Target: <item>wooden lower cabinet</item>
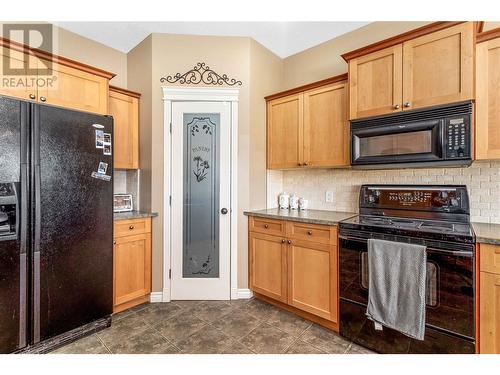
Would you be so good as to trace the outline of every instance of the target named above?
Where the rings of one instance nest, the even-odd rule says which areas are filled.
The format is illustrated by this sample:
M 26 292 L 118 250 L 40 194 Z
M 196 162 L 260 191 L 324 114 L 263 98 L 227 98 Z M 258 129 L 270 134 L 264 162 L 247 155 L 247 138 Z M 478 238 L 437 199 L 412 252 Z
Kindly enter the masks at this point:
M 151 292 L 151 239 L 150 224 L 151 218 L 140 219 L 115 222 L 114 257 L 113 273 L 114 277 L 113 288 L 113 310 L 115 313 L 145 302 L 149 300 L 149 296 Z M 124 222 L 130 229 L 130 234 L 120 230 L 116 231 L 116 227 L 123 227 Z M 136 226 L 145 229 L 144 231 L 134 232 Z
M 479 338 L 481 354 L 500 354 L 500 246 L 480 244 L 480 293 L 479 297 L 480 305 L 480 336 Z
M 313 314 L 332 321 L 337 321 L 337 247 L 332 245 L 318 244 L 302 241 L 293 241 L 288 247 L 288 302 L 290 305 Z
M 338 261 L 337 234 L 336 227 L 321 225 L 317 225 L 249 217 L 249 281 L 250 289 L 260 298 L 331 329 L 338 330 Z M 282 234 L 263 234 L 259 229 L 267 224 L 269 229 L 279 222 L 285 230 Z
M 250 235 L 249 249 L 250 247 L 250 285 L 251 289 L 259 293 L 283 302 L 287 302 L 287 247 L 284 239 L 281 237 L 256 233 Z

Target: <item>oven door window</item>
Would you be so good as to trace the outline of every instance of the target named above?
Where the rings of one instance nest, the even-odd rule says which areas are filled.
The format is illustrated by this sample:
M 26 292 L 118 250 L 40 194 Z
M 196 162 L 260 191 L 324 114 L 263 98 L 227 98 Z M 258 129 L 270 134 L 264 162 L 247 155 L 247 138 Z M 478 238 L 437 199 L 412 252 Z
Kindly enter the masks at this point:
M 353 164 L 366 164 L 375 163 L 427 161 L 442 159 L 441 134 L 441 120 L 435 120 L 421 123 L 354 129 L 352 133 Z

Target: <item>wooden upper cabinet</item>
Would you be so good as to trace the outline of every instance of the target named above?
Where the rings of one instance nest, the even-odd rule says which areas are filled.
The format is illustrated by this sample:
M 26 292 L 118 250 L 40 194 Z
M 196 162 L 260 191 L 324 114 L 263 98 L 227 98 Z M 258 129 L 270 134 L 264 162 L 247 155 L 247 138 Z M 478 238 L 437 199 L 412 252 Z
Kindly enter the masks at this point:
M 403 109 L 412 109 L 461 101 L 473 98 L 474 34 L 474 22 L 467 22 L 449 28 L 416 38 L 403 43 Z
M 268 120 L 267 135 L 268 139 L 267 146 L 267 169 L 293 168 L 298 166 L 303 159 L 303 145 L 302 141 L 303 127 L 303 94 L 301 93 L 267 102 Z
M 500 38 L 496 38 L 477 44 L 476 51 L 476 139 L 476 159 L 480 160 L 491 159 L 500 159 Z
M 0 47 L 0 70 L 1 78 L 6 81 L 0 86 L 0 95 L 3 95 L 25 100 L 35 100 L 37 96 L 37 89 L 35 85 L 19 85 L 18 82 L 19 78 L 32 78 L 36 79 L 38 75 L 30 75 L 27 69 L 32 66 L 36 71 L 38 64 L 38 59 L 34 56 L 22 53 L 22 52 L 6 48 L 7 47 Z M 20 73 L 16 73 L 16 75 L 9 75 L 5 68 L 12 68 L 20 71 Z
M 17 43 L 0 37 L 0 63 L 2 68 L 0 75 L 1 82 L 21 81 L 25 84 L 12 87 L 4 84 L 0 86 L 0 94 L 26 100 L 53 105 L 76 110 L 102 114 L 108 114 L 108 94 L 109 80 L 114 77 L 112 73 L 63 57 Z M 20 70 L 14 74 L 3 71 L 5 64 Z
M 347 110 L 348 102 L 347 75 L 344 74 L 267 97 L 267 169 L 286 169 L 310 167 L 344 167 L 349 165 L 349 127 Z
M 474 57 L 474 22 L 437 22 L 342 55 L 349 64 L 350 120 L 401 111 L 474 99 L 473 77 Z
M 114 168 L 121 169 L 139 169 L 139 100 L 140 94 L 118 88 L 111 86 L 109 94 L 109 114 L 113 116 L 114 122 Z
M 347 83 L 334 84 L 304 92 L 304 160 L 307 165 L 314 167 L 345 166 L 349 165 L 350 161 L 349 154 L 349 128 L 347 110 Z
M 402 107 L 402 45 L 396 45 L 349 61 L 349 81 L 350 103 L 350 119 L 354 119 L 379 115 L 400 111 Z
M 39 88 L 39 100 L 48 104 L 54 105 L 77 110 L 102 114 L 107 114 L 108 110 L 108 79 L 74 68 L 56 63 L 52 63 L 52 73 L 55 78 L 54 87 L 51 88 L 47 87 Z M 43 65 L 47 64 L 47 60 L 40 60 Z

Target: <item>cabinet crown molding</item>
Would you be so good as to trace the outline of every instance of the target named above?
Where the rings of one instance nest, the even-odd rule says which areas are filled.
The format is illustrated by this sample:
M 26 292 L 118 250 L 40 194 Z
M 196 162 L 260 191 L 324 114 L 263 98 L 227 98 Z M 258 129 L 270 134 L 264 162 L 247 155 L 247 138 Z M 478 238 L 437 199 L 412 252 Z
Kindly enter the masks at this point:
M 136 92 L 126 89 L 110 85 L 109 88 L 109 90 L 115 92 L 127 95 L 133 97 L 138 98 L 138 100 L 141 96 L 141 93 Z
M 348 79 L 348 73 L 337 75 L 329 78 L 304 85 L 287 90 L 276 93 L 265 97 L 264 100 L 268 101 L 291 95 L 320 87 L 330 84 L 345 81 Z
M 3 47 L 18 51 L 27 54 L 32 55 L 38 58 L 51 61 L 58 64 L 74 68 L 99 76 L 103 77 L 109 80 L 116 76 L 116 74 L 83 63 L 64 57 L 57 55 L 38 49 L 1 37 L 0 38 L 0 47 Z
M 478 33 L 476 36 L 476 43 L 479 43 L 498 38 L 500 37 L 500 28 L 496 28 L 487 31 Z

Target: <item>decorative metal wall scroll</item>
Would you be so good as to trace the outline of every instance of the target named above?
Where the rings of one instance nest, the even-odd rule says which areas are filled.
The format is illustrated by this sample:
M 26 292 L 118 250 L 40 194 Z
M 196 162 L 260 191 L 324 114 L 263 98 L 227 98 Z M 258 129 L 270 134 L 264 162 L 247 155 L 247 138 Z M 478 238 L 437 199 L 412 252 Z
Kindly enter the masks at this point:
M 194 68 L 188 71 L 183 74 L 177 73 L 173 76 L 161 77 L 160 82 L 176 83 L 185 84 L 196 84 L 227 85 L 231 86 L 238 85 L 242 86 L 242 81 L 230 78 L 225 74 L 220 75 L 211 69 L 203 62 L 195 64 L 197 65 Z

